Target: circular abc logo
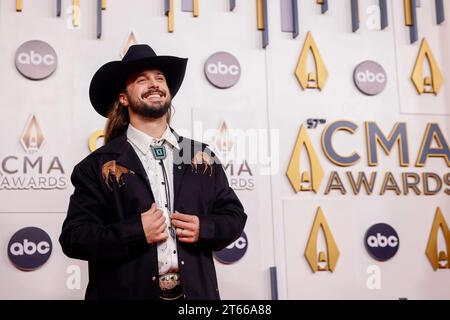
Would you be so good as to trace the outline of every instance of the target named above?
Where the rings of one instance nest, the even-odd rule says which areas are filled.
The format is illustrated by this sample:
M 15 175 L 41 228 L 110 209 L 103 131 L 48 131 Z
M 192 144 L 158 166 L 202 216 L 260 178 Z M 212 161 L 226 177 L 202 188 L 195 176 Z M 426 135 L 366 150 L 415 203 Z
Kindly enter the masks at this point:
M 215 258 L 220 262 L 224 264 L 231 264 L 236 262 L 242 258 L 245 254 L 247 250 L 248 244 L 248 240 L 244 231 L 239 238 L 234 242 L 227 247 L 220 251 L 214 252 Z
M 241 73 L 241 68 L 238 60 L 234 56 L 229 53 L 225 52 L 217 52 L 210 56 L 205 63 L 204 70 L 206 77 L 211 84 L 218 88 L 224 89 L 229 88 L 233 86 L 239 81 Z
M 386 261 L 392 258 L 397 252 L 399 248 L 399 238 L 397 232 L 389 225 L 384 223 L 380 223 L 372 226 L 368 229 L 365 235 L 365 245 L 366 249 L 371 256 L 375 259 L 379 261 Z
M 48 234 L 41 229 L 34 227 L 26 227 L 16 232 L 12 237 L 8 245 L 8 254 L 9 258 L 15 267 L 24 271 L 32 271 L 42 266 L 49 258 L 52 251 L 52 242 Z
M 41 80 L 48 77 L 56 70 L 57 64 L 57 56 L 55 50 L 46 42 L 38 40 L 31 40 L 21 45 L 16 51 L 15 60 L 16 67 L 23 76 L 32 80 Z
M 385 89 L 387 82 L 387 76 L 385 71 L 381 65 L 376 62 L 367 60 L 361 63 L 355 68 L 354 73 L 354 81 L 357 88 L 363 93 L 370 96 L 379 94 Z

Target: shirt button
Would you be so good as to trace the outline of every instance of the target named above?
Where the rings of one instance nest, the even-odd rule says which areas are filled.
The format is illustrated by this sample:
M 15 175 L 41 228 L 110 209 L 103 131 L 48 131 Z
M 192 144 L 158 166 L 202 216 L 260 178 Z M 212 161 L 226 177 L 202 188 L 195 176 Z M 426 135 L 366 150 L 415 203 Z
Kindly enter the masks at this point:
M 178 169 L 182 169 L 182 166 L 178 166 Z
M 156 281 L 156 277 L 154 275 L 152 278 L 152 281 Z
M 181 264 L 184 265 L 184 260 L 183 261 L 182 259 Z

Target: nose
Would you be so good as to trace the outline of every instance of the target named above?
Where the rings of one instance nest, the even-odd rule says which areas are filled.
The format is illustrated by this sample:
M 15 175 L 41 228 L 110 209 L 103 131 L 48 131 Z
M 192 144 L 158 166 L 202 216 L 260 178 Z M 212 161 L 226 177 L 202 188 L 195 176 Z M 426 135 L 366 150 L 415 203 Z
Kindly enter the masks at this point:
M 148 88 L 158 88 L 158 84 L 155 78 L 154 77 L 150 77 L 148 83 L 147 81 Z

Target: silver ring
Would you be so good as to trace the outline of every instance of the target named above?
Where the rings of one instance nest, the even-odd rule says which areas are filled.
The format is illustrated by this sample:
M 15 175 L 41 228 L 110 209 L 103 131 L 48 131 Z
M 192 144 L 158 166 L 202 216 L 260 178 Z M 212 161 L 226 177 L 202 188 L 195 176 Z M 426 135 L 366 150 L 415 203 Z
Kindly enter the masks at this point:
M 184 229 L 182 227 L 181 229 L 181 236 L 183 236 L 183 233 Z

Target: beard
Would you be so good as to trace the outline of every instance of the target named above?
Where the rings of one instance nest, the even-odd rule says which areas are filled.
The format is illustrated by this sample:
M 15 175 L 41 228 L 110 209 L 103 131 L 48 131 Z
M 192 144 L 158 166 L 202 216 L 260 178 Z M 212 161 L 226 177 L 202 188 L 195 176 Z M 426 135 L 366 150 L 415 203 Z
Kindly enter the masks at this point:
M 165 102 L 158 103 L 152 102 L 154 103 L 149 103 L 146 101 L 131 97 L 127 92 L 127 96 L 129 103 L 129 107 L 134 113 L 139 115 L 145 118 L 151 118 L 155 119 L 160 118 L 166 115 L 169 110 L 171 106 L 171 97 L 169 93 Z M 148 93 L 144 93 L 143 96 Z

